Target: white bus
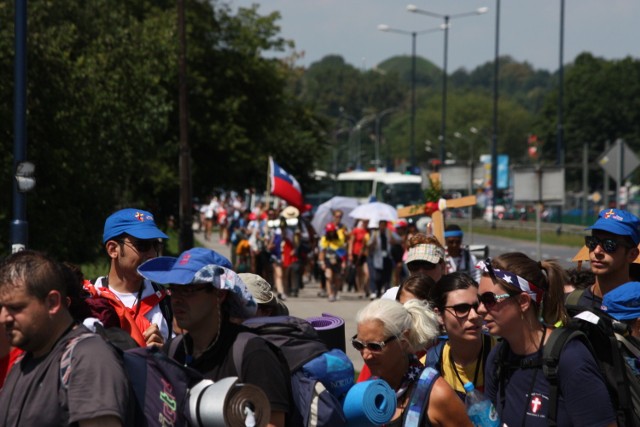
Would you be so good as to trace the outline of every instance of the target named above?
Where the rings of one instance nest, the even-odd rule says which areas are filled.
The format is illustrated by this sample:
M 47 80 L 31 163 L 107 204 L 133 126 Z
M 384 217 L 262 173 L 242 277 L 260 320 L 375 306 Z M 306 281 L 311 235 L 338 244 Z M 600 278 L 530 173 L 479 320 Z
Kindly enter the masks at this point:
M 422 188 L 422 180 L 421 176 L 413 175 L 408 175 L 397 172 L 352 171 L 338 174 L 337 178 L 338 190 L 337 195 L 358 198 L 361 203 L 368 202 L 374 196 L 377 201 L 389 204 L 396 207 L 406 206 L 416 204 L 420 204 L 424 202 L 424 196 Z

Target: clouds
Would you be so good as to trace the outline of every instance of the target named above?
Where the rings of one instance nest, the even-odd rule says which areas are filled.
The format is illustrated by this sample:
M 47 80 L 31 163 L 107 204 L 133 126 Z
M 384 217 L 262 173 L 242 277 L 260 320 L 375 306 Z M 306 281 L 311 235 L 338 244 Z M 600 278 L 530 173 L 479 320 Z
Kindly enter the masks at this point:
M 283 17 L 279 23 L 284 37 L 295 40 L 297 51 L 305 51 L 305 56 L 299 64 L 307 66 L 329 54 L 337 54 L 356 67 L 370 68 L 391 56 L 411 54 L 411 36 L 377 31 L 377 25 L 382 24 L 408 31 L 417 31 L 438 26 L 443 20 L 407 12 L 406 4 L 413 3 L 420 8 L 438 13 L 454 14 L 474 10 L 483 6 L 490 7 L 487 14 L 452 20 L 449 33 L 448 68 L 451 72 L 460 67 L 471 69 L 493 59 L 495 44 L 495 12 L 496 0 L 463 0 L 454 2 L 445 0 L 408 0 L 404 3 L 396 0 L 266 0 L 260 3 L 259 12 L 265 14 L 278 9 Z M 626 56 L 640 57 L 640 26 L 636 25 L 640 17 L 640 2 L 636 0 L 565 0 L 565 63 L 570 62 L 580 53 L 586 51 L 608 59 L 620 59 Z M 519 61 L 527 61 L 535 67 L 553 71 L 558 68 L 559 59 L 560 0 L 501 0 L 500 55 L 510 55 Z M 418 35 L 417 54 L 443 67 L 443 33 Z M 257 2 L 250 0 L 229 0 L 232 7 L 246 6 Z

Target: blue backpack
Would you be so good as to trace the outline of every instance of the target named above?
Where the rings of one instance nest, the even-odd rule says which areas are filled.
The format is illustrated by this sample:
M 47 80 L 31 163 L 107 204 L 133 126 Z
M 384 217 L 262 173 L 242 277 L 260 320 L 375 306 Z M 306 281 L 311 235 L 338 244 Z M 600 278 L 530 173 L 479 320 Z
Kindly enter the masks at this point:
M 302 319 L 289 316 L 277 316 L 247 319 L 243 324 L 252 330 L 240 333 L 233 346 L 233 357 L 237 372 L 241 372 L 243 351 L 248 341 L 257 335 L 270 344 L 291 375 L 291 386 L 292 410 L 288 416 L 287 425 L 308 427 L 317 426 L 342 427 L 347 423 L 342 407 L 343 398 L 354 383 L 354 370 L 351 362 L 344 352 L 338 349 L 329 350 L 320 338 L 312 325 Z

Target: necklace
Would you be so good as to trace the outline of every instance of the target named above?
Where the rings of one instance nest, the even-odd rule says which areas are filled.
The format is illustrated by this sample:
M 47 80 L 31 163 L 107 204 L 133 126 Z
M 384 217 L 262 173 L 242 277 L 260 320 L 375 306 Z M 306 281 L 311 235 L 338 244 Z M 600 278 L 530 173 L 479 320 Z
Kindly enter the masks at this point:
M 479 369 L 482 364 L 484 352 L 484 339 L 485 338 L 481 337 L 481 347 L 478 355 L 476 359 L 476 365 L 475 369 L 473 382 L 474 386 L 477 386 L 477 382 L 479 371 Z M 462 386 L 464 387 L 464 383 L 458 371 L 458 369 L 455 363 L 451 347 L 449 343 L 449 358 L 451 367 L 457 378 Z

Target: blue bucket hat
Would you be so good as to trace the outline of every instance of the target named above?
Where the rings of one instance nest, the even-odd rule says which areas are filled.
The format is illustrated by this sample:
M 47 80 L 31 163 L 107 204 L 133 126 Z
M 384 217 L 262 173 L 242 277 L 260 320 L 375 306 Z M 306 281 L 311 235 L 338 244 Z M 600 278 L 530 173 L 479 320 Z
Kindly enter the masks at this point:
M 124 233 L 139 239 L 168 239 L 169 237 L 158 228 L 151 213 L 140 209 L 127 208 L 118 211 L 110 215 L 105 222 L 103 236 L 103 243 L 104 243 Z
M 614 318 L 621 321 L 628 320 L 632 320 L 640 318 L 640 282 L 627 282 L 604 295 L 601 309 Z
M 590 227 L 585 230 L 600 230 L 623 236 L 629 236 L 636 246 L 640 243 L 640 219 L 628 211 L 616 209 L 605 209 L 600 212 L 598 220 Z
M 212 250 L 204 248 L 194 248 L 184 252 L 178 257 L 160 257 L 148 260 L 138 267 L 138 273 L 145 278 L 162 285 L 186 285 L 210 283 L 217 289 L 230 291 L 225 303 L 228 304 L 229 313 L 232 317 L 247 318 L 254 316 L 257 308 L 256 303 L 247 287 L 236 273 L 231 269 L 232 265 L 228 259 Z

